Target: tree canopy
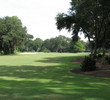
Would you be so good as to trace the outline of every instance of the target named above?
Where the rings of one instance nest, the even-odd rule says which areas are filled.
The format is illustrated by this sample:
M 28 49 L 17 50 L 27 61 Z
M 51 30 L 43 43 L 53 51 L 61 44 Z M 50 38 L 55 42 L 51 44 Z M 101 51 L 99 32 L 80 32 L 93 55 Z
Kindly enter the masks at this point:
M 25 42 L 25 46 L 22 50 L 21 48 L 20 51 L 27 51 L 27 47 L 28 49 L 28 51 L 43 52 L 79 52 L 86 51 L 86 46 L 85 48 L 86 44 L 86 43 L 81 40 L 80 41 L 80 37 L 77 42 L 73 42 L 72 39 L 61 35 L 60 35 L 58 36 L 57 37 L 44 40 L 43 40 L 39 38 L 33 39 L 34 40 L 29 40 Z
M 6 17 L 0 18 L 0 51 L 3 51 L 4 54 L 13 54 L 15 49 L 23 45 L 23 43 L 24 43 L 27 31 L 26 32 L 26 27 L 23 26 L 21 20 L 16 16 L 8 17 L 7 15 Z
M 109 35 L 110 29 L 110 0 L 105 0 L 107 1 L 101 0 L 71 0 L 71 6 L 67 14 L 61 13 L 59 13 L 56 17 L 56 24 L 58 29 L 61 30 L 64 28 L 68 30 L 69 31 L 71 31 L 73 36 L 73 40 L 76 41 L 78 40 L 78 35 L 79 33 L 83 33 L 84 34 L 87 39 L 88 37 L 89 42 L 91 46 L 91 53 L 94 55 L 96 55 L 98 49 L 103 48 L 103 52 L 104 54 L 104 50 L 110 48 L 110 33 Z

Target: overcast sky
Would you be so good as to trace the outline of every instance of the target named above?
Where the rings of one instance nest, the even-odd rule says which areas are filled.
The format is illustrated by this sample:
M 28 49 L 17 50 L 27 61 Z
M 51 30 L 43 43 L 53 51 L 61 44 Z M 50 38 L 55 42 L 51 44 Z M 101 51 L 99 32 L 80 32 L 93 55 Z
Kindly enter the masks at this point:
M 55 23 L 56 23 L 55 18 L 57 14 L 62 12 L 66 13 L 68 10 L 70 6 L 70 1 L 72 0 L 0 0 L 0 14 L 2 17 L 5 16 L 18 16 L 21 20 L 24 26 L 28 27 L 27 28 L 28 33 L 34 35 L 35 38 L 40 38 L 44 40 L 48 38 L 51 38 L 60 35 L 64 35 L 68 37 L 72 37 L 70 36 L 72 35 L 65 30 L 63 30 L 59 32 L 59 30 L 57 30 Z

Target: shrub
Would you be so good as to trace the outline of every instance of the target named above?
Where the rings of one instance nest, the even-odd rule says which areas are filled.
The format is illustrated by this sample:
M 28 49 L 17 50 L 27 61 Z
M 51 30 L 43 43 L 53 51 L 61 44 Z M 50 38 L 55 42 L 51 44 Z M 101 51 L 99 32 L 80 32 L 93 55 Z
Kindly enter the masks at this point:
M 104 56 L 100 54 L 98 54 L 97 57 L 97 59 L 102 58 Z
M 96 70 L 96 61 L 90 57 L 85 57 L 85 58 L 81 65 L 81 70 L 84 71 L 92 71 Z
M 103 62 L 103 64 L 108 65 L 110 65 L 110 56 L 106 56 Z
M 89 57 L 92 58 L 97 59 L 97 55 L 90 54 Z
M 44 50 L 43 51 L 43 52 L 48 53 L 51 51 L 47 49 L 46 49 Z

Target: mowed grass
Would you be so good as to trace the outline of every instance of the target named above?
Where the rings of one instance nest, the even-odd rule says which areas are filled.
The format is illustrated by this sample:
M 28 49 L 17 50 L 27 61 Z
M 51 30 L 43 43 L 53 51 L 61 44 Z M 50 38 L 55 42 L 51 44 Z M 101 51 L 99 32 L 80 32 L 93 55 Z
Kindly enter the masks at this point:
M 39 53 L 35 55 L 18 55 L 0 56 L 0 100 L 110 100 L 110 79 L 108 78 L 102 78 L 89 76 L 77 74 L 70 73 L 69 70 L 73 68 L 76 68 L 80 66 L 80 64 L 72 63 L 72 61 L 76 59 L 78 57 L 82 57 L 88 54 L 76 53 L 77 54 L 69 53 Z

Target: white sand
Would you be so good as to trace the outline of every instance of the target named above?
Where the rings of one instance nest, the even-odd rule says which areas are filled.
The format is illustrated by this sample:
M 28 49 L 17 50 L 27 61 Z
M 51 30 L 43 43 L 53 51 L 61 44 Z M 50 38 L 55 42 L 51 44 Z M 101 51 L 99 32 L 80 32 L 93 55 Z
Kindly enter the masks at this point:
M 38 54 L 35 52 L 25 52 L 23 53 L 19 53 L 22 54 Z

